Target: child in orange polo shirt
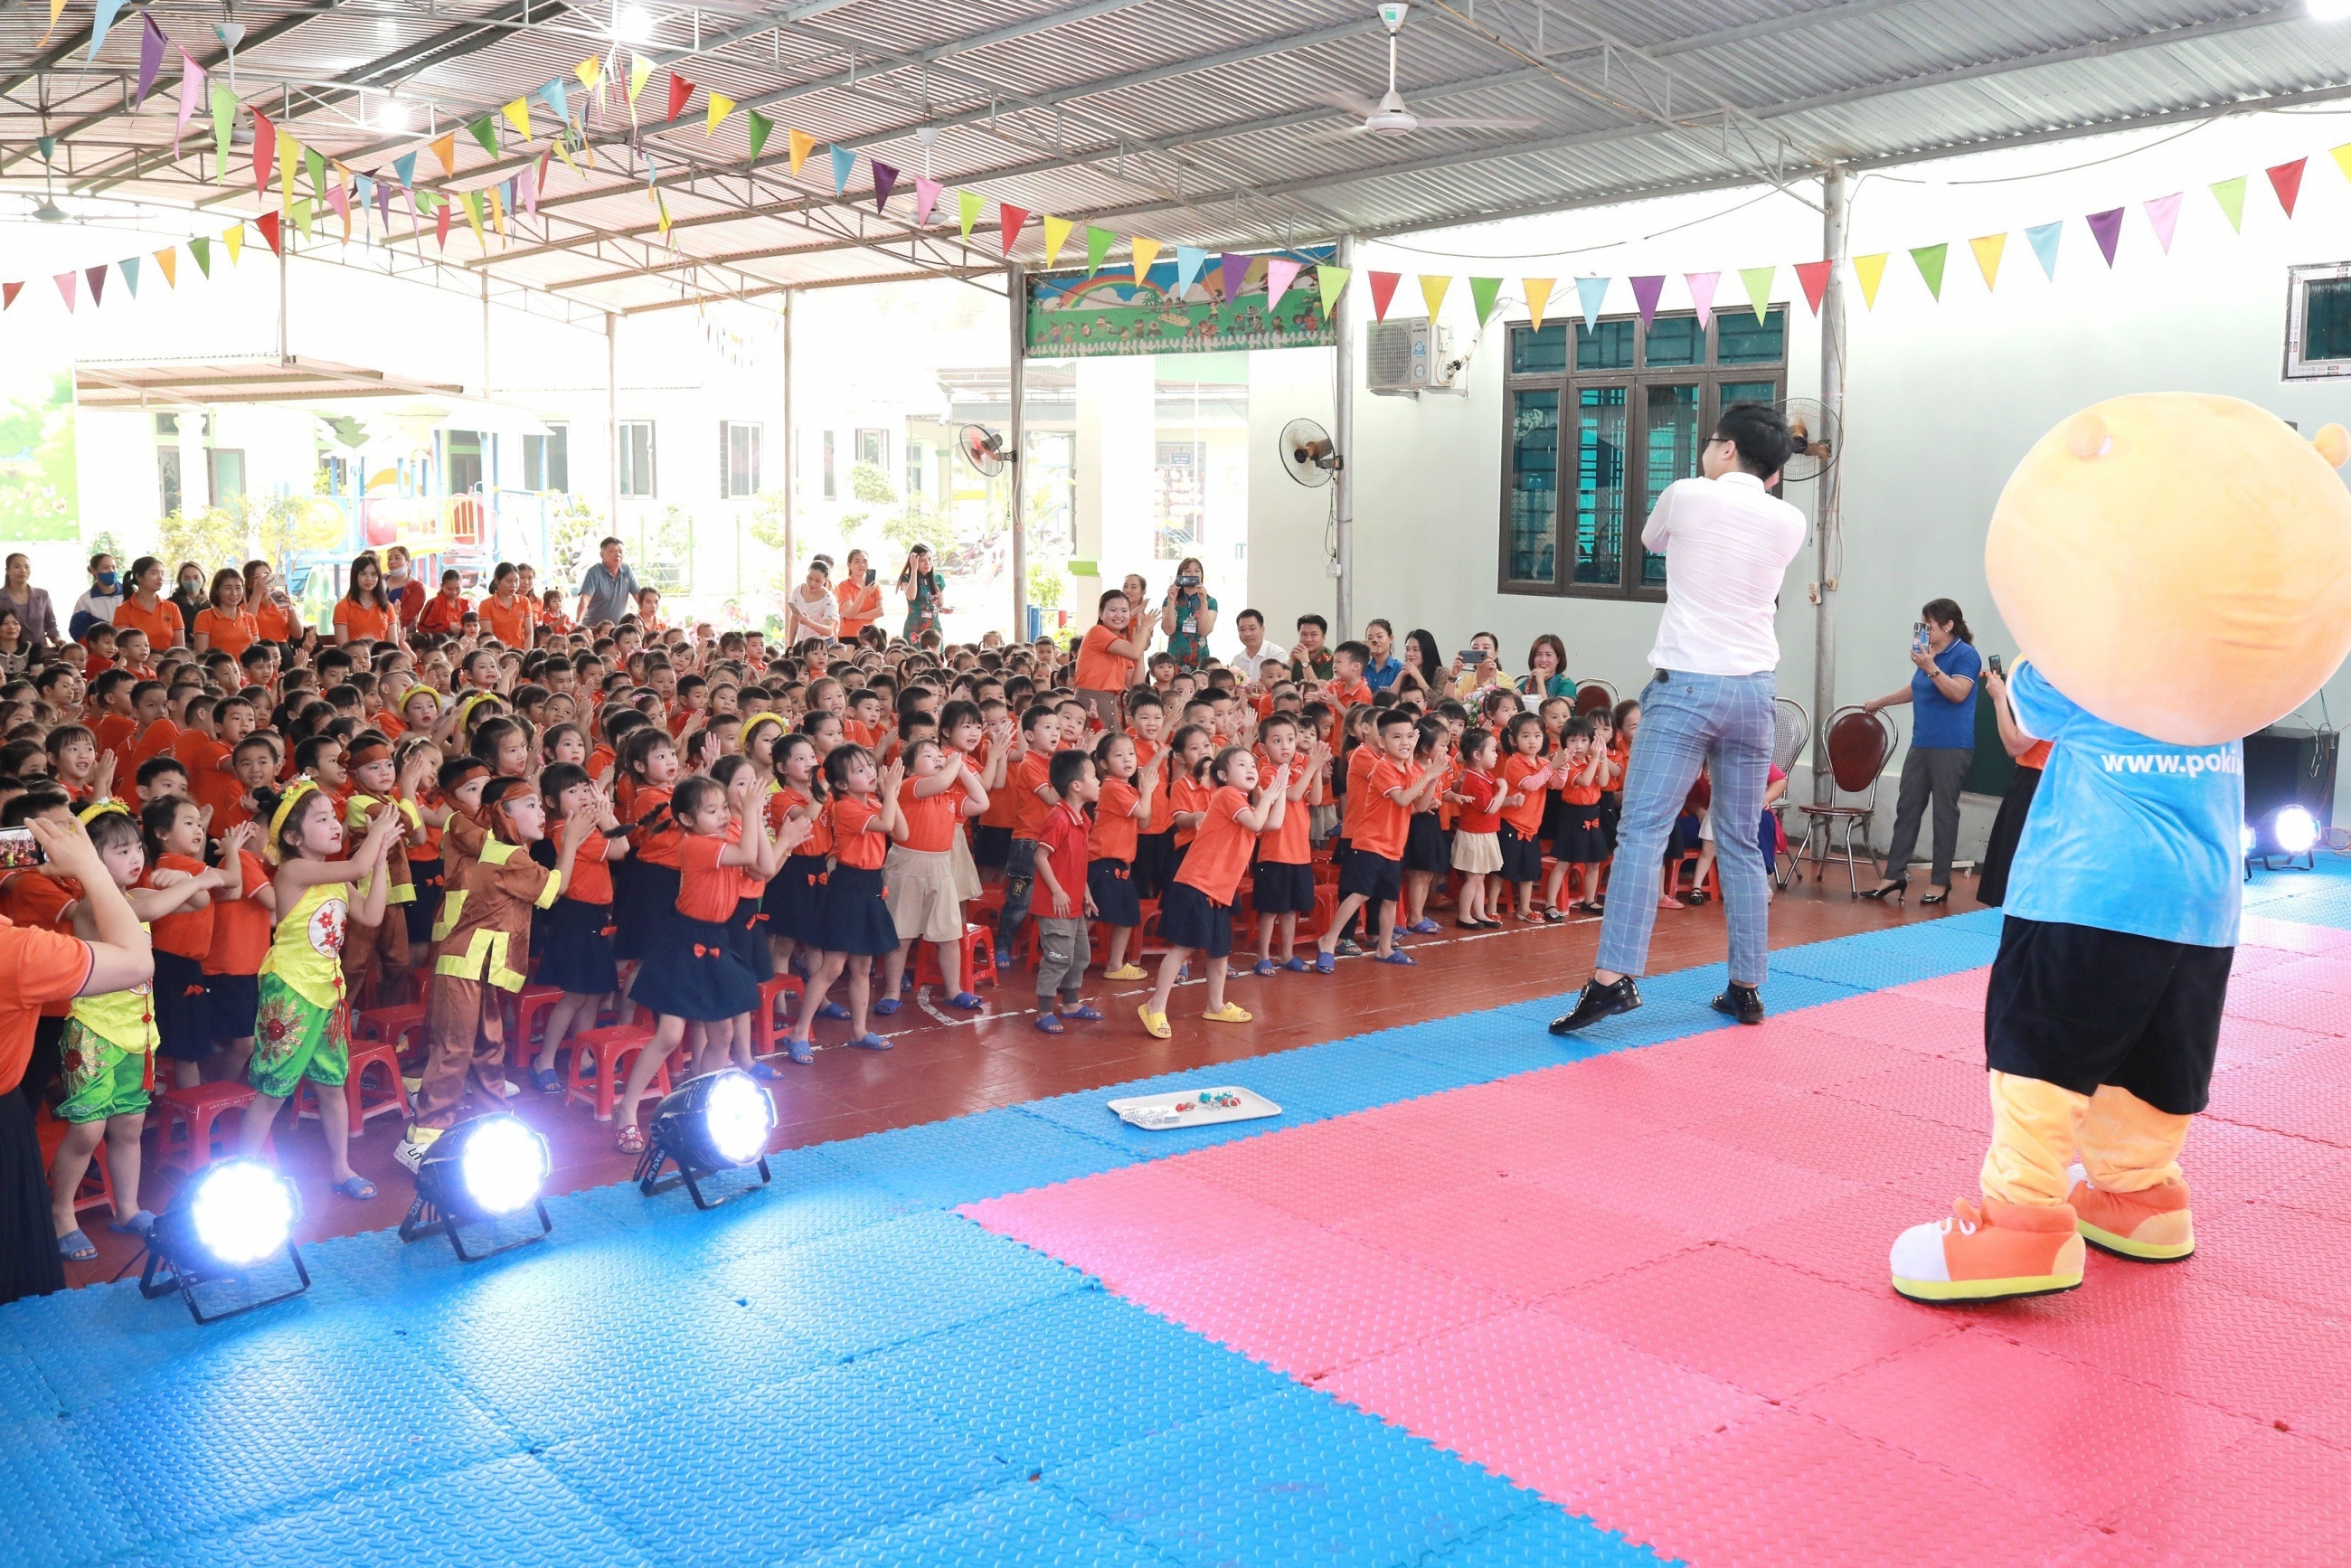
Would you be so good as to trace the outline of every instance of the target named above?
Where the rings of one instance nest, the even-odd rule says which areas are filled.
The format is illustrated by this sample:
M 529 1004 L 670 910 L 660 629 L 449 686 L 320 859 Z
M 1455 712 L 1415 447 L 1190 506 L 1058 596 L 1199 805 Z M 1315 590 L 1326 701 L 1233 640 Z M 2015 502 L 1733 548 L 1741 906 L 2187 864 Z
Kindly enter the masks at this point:
M 1458 765 L 1448 797 L 1458 808 L 1451 848 L 1453 868 L 1464 875 L 1455 925 L 1463 929 L 1502 929 L 1501 923 L 1488 915 L 1487 895 L 1490 878 L 1502 865 L 1498 837 L 1500 801 L 1507 792 L 1498 775 L 1501 757 L 1499 737 L 1484 728 L 1470 728 L 1461 737 Z
M 1232 936 L 1231 905 L 1261 831 L 1279 830 L 1286 810 L 1286 786 L 1270 781 L 1260 789 L 1255 757 L 1245 747 L 1231 747 L 1216 755 L 1206 770 L 1212 789 L 1186 862 L 1162 899 L 1159 928 L 1169 944 L 1152 998 L 1138 1009 L 1145 1030 L 1159 1040 L 1172 1036 L 1165 1012 L 1174 985 L 1194 949 L 1207 956 L 1207 1006 L 1202 1016 L 1210 1022 L 1246 1023 L 1253 1015 L 1225 998 L 1225 985 Z
M 1334 970 L 1338 936 L 1349 919 L 1361 910 L 1372 909 L 1379 931 L 1375 962 L 1410 966 L 1416 961 L 1394 946 L 1394 933 L 1410 812 L 1436 792 L 1447 766 L 1441 754 L 1416 770 L 1413 759 L 1418 732 L 1412 716 L 1397 708 L 1380 711 L 1374 721 L 1377 748 L 1359 784 L 1351 782 L 1349 810 L 1353 819 L 1346 861 L 1341 871 L 1340 903 L 1331 928 L 1318 941 L 1317 970 L 1327 975 Z
M 1146 978 L 1145 972 L 1127 959 L 1127 947 L 1142 920 L 1135 863 L 1139 844 L 1161 808 L 1156 757 L 1150 767 L 1137 768 L 1138 742 L 1129 735 L 1114 734 L 1102 737 L 1094 752 L 1097 795 L 1093 824 L 1089 837 L 1085 887 L 1101 920 L 1110 926 L 1109 949 L 1105 958 L 1104 979 L 1131 981 Z
M 1572 906 L 1580 911 L 1597 912 L 1598 872 L 1609 854 L 1599 806 L 1603 792 L 1615 781 L 1609 750 L 1598 739 L 1592 719 L 1576 716 L 1564 727 L 1563 780 L 1558 793 L 1561 803 L 1552 841 L 1553 866 L 1545 888 L 1546 919 L 1559 915 L 1559 899 L 1571 868 L 1582 868 L 1583 897 Z
M 1506 790 L 1501 805 L 1498 841 L 1503 863 L 1501 880 L 1515 886 L 1514 897 L 1522 923 L 1541 923 L 1545 917 L 1535 906 L 1533 894 L 1543 875 L 1540 827 L 1554 770 L 1541 751 L 1545 738 L 1540 716 L 1522 712 L 1513 716 L 1500 727 L 1505 752 L 1500 778 Z
M 951 753 L 932 737 L 909 739 L 901 760 L 906 779 L 900 792 L 898 820 L 884 862 L 885 894 L 900 943 L 885 958 L 883 994 L 873 1009 L 885 1017 L 898 1010 L 906 963 L 917 940 L 931 942 L 936 952 L 948 1006 L 966 1011 L 979 1011 L 982 998 L 964 988 L 959 956 L 965 922 L 950 851 L 965 816 L 984 812 L 989 800 L 977 772 L 960 752 Z
M 207 1030 L 213 1044 L 226 1051 L 221 1074 L 224 1082 L 241 1082 L 252 1054 L 258 1008 L 257 974 L 272 938 L 276 904 L 273 878 L 252 847 L 259 839 L 262 825 L 249 818 L 221 836 L 221 862 L 225 878 L 235 862 L 235 891 L 225 887 L 213 896 L 211 942 L 201 961 Z
M 1254 973 L 1268 977 L 1280 971 L 1301 972 L 1310 967 L 1293 952 L 1298 915 L 1313 911 L 1315 891 L 1309 831 L 1311 824 L 1310 802 L 1318 787 L 1329 753 L 1318 738 L 1301 755 L 1297 720 L 1277 713 L 1259 725 L 1260 774 L 1270 785 L 1280 785 L 1286 803 L 1280 822 L 1265 830 L 1259 841 L 1252 886 L 1252 904 L 1259 916 L 1259 956 Z M 1278 966 L 1273 956 L 1273 936 L 1278 922 L 1281 929 L 1282 960 Z
M 1450 842 L 1441 821 L 1442 799 L 1446 785 L 1458 773 L 1450 731 L 1442 719 L 1428 716 L 1416 722 L 1414 757 L 1416 764 L 1437 763 L 1442 770 L 1437 789 L 1423 798 L 1409 814 L 1404 857 L 1404 892 L 1397 919 L 1402 929 L 1413 935 L 1432 935 L 1441 928 L 1426 915 L 1426 904 L 1433 881 L 1450 871 Z
M 1028 915 L 1031 900 L 1038 835 L 1055 802 L 1050 788 L 1050 758 L 1061 741 L 1061 719 L 1049 702 L 1040 700 L 1021 714 L 1022 752 L 1010 768 L 1007 789 L 1018 801 L 1006 862 L 1005 895 L 998 917 L 996 959 L 1000 970 L 1010 967 L 1019 925 Z
M 824 936 L 788 1048 L 794 1062 L 811 1062 L 810 1028 L 830 987 L 846 971 L 850 981 L 850 1015 L 854 1048 L 881 1051 L 892 1049 L 889 1041 L 870 1030 L 871 960 L 896 951 L 901 940 L 886 904 L 883 872 L 889 836 L 899 826 L 902 769 L 877 770 L 870 751 L 845 744 L 826 756 L 823 771 L 835 859 L 820 901 L 818 919 Z

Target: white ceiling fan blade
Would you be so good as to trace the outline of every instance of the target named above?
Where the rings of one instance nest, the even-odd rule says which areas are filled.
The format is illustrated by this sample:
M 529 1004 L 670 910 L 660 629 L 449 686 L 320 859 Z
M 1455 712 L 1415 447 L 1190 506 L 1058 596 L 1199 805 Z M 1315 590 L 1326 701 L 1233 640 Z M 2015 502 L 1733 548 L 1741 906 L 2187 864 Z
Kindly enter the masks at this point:
M 1417 117 L 1417 125 L 1422 128 L 1483 129 L 1511 130 L 1532 129 L 1540 124 L 1538 120 L 1524 119 L 1470 118 L 1424 117 Z
M 1356 119 L 1364 119 L 1376 111 L 1377 106 L 1361 97 L 1343 92 L 1327 92 L 1315 95 L 1312 101 L 1341 110 Z
M 1307 134 L 1300 140 L 1309 144 L 1343 142 L 1370 133 L 1367 126 L 1354 125 Z

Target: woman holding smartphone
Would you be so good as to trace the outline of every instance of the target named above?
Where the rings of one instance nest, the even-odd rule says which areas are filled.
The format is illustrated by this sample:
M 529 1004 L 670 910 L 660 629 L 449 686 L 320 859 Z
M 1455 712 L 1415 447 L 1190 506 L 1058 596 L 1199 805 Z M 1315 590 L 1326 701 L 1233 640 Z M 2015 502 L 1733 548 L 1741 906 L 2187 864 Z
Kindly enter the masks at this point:
M 863 630 L 882 618 L 883 594 L 865 551 L 852 549 L 848 554 L 834 591 L 837 605 L 838 637 L 844 642 L 856 643 Z
M 924 632 L 940 629 L 940 617 L 951 608 L 943 601 L 946 584 L 944 573 L 935 570 L 929 546 L 923 543 L 914 544 L 898 578 L 897 586 L 908 607 L 902 635 L 910 643 L 917 642 Z
M 1907 896 L 1907 866 L 1928 804 L 1934 805 L 1932 890 L 1921 904 L 1938 906 L 1948 900 L 1959 819 L 1959 798 L 1972 762 L 1978 681 L 1982 666 L 1959 605 L 1946 597 L 1923 605 L 1909 655 L 1916 669 L 1908 685 L 1863 705 L 1868 714 L 1907 703 L 1914 710 L 1910 747 L 1900 778 L 1896 816 L 1881 883 L 1862 895 L 1874 900 Z
M 829 643 L 841 632 L 840 601 L 836 599 L 830 578 L 830 566 L 820 556 L 810 562 L 804 582 L 793 591 L 787 603 L 787 645 L 797 646 L 810 638 Z
M 1205 591 L 1205 570 L 1197 558 L 1185 558 L 1178 565 L 1176 578 L 1166 592 L 1158 619 L 1161 632 L 1168 638 L 1167 652 L 1176 659 L 1178 670 L 1196 670 L 1207 660 L 1208 637 L 1217 623 L 1217 601 Z

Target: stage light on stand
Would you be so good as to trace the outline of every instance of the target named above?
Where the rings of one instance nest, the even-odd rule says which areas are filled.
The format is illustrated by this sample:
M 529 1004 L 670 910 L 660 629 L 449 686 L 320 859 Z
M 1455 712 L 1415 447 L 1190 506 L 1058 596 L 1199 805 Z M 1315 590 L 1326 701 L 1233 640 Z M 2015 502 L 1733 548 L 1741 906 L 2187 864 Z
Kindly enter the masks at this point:
M 2309 853 L 2316 844 L 2320 835 L 2316 821 L 2307 810 L 2296 805 L 2281 809 L 2273 819 L 2273 832 L 2281 850 L 2290 856 L 2298 856 Z
M 301 1213 L 298 1193 L 289 1178 L 260 1161 L 241 1157 L 219 1161 L 206 1167 L 186 1185 L 154 1226 L 140 1282 L 141 1293 L 152 1300 L 178 1291 L 198 1324 L 206 1324 L 296 1297 L 308 1290 L 311 1282 L 290 1235 Z M 198 1291 L 248 1279 L 252 1270 L 283 1251 L 299 1282 L 292 1289 L 207 1314 Z
M 642 1194 L 653 1196 L 665 1164 L 674 1161 L 697 1207 L 705 1210 L 751 1189 L 749 1186 L 717 1199 L 705 1197 L 702 1182 L 727 1171 L 756 1168 L 760 1186 L 771 1180 L 765 1153 L 778 1119 L 771 1098 L 748 1073 L 731 1067 L 690 1080 L 659 1103 L 635 1176 Z
M 470 1262 L 542 1239 L 552 1231 L 552 1223 L 540 1193 L 552 1166 L 545 1139 L 511 1113 L 497 1113 L 464 1121 L 444 1132 L 425 1149 L 415 1172 L 416 1197 L 399 1231 L 404 1242 L 438 1229 L 446 1236 L 459 1260 Z M 539 1228 L 477 1252 L 467 1251 L 463 1234 L 467 1228 L 493 1224 L 528 1212 L 534 1212 Z

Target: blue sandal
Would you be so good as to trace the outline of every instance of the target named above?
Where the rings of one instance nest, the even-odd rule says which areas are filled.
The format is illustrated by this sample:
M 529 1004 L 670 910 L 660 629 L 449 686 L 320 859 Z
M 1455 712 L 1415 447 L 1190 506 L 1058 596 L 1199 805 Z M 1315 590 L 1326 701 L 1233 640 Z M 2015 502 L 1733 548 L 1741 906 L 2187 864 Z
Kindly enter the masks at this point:
M 850 1043 L 853 1048 L 870 1051 L 885 1051 L 893 1049 L 892 1041 L 878 1034 L 869 1032 Z
M 813 1058 L 812 1045 L 808 1041 L 795 1039 L 787 1040 L 787 1052 L 790 1060 L 797 1065 L 812 1065 Z
M 1325 975 L 1334 973 L 1336 966 L 1336 957 L 1334 954 L 1327 952 L 1318 952 L 1314 964 L 1315 972 Z
M 1374 955 L 1373 961 L 1383 964 L 1412 967 L 1416 966 L 1416 960 L 1401 950 L 1395 950 L 1384 956 Z
M 1281 967 L 1270 959 L 1264 959 L 1256 964 L 1249 972 L 1258 977 L 1270 977 L 1278 974 Z
M 1295 973 L 1308 972 L 1311 967 L 1306 960 L 1293 956 L 1279 967 L 1283 972 Z
M 903 1006 L 901 998 L 893 996 L 883 998 L 874 1002 L 872 1010 L 881 1016 L 892 1016 Z
M 820 1019 L 841 1020 L 849 1019 L 852 1016 L 848 1009 L 838 1003 L 827 1001 L 818 1007 L 814 1016 Z
M 109 1228 L 115 1234 L 138 1237 L 143 1239 L 152 1235 L 156 1223 L 156 1218 L 152 1213 L 141 1208 L 127 1220 L 110 1219 Z
M 960 992 L 947 999 L 947 1005 L 961 1010 L 977 1012 L 985 1007 L 983 999 L 975 994 L 967 992 Z
M 563 1084 L 561 1079 L 554 1070 L 533 1067 L 530 1071 L 530 1076 L 540 1092 L 555 1095 L 563 1092 Z
M 755 1061 L 751 1070 L 751 1074 L 755 1079 L 765 1082 L 777 1080 L 780 1075 L 776 1068 L 769 1061 Z
M 1060 1017 L 1050 1011 L 1039 1015 L 1034 1020 L 1033 1026 L 1038 1031 L 1051 1035 L 1062 1035 L 1066 1031 Z
M 57 1240 L 59 1256 L 64 1261 L 83 1262 L 94 1260 L 98 1254 L 98 1249 L 82 1229 L 77 1228 Z
M 1080 1021 L 1100 1021 L 1106 1016 L 1091 1005 L 1081 1004 L 1074 1008 L 1064 1008 L 1060 1015 L 1064 1019 Z
M 375 1197 L 378 1190 L 374 1183 L 356 1175 L 332 1184 L 332 1190 L 341 1196 L 355 1200 L 364 1201 Z

